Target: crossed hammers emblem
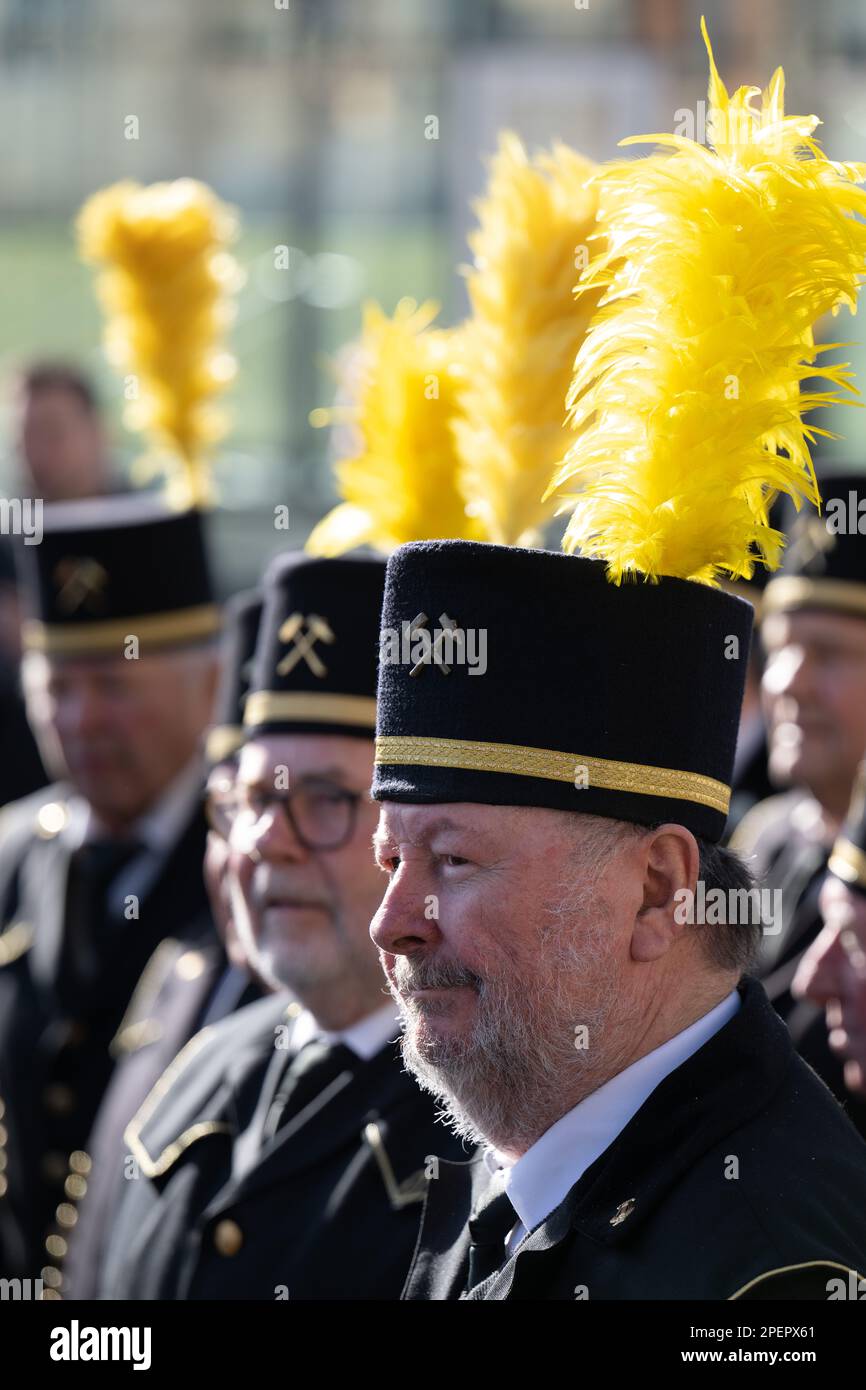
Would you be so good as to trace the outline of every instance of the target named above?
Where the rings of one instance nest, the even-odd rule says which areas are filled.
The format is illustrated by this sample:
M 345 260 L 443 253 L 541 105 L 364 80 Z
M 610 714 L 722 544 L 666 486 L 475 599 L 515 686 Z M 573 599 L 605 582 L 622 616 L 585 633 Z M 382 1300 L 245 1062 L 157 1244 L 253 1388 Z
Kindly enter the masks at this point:
M 441 646 L 447 632 L 458 631 L 458 623 L 444 612 L 439 616 L 440 630 L 432 640 L 430 651 L 431 660 L 444 675 L 450 675 L 451 667 L 442 658 Z M 410 638 L 425 629 L 429 619 L 425 613 L 420 612 L 412 621 L 409 627 Z M 415 664 L 410 671 L 410 676 L 414 677 L 420 674 L 426 663 L 423 659 Z
M 105 598 L 104 592 L 109 576 L 104 567 L 97 560 L 87 557 L 77 558 L 69 557 L 59 561 L 55 567 L 53 577 L 58 589 L 57 600 L 59 608 L 66 613 L 73 613 L 83 606 L 93 611 L 104 607 Z
M 278 636 L 281 642 L 293 643 L 291 650 L 287 652 L 276 666 L 278 675 L 287 675 L 303 659 L 316 677 L 323 678 L 327 675 L 327 668 L 314 648 L 317 642 L 333 643 L 336 639 L 326 619 L 316 614 L 305 615 L 295 612 L 286 619 L 279 630 Z

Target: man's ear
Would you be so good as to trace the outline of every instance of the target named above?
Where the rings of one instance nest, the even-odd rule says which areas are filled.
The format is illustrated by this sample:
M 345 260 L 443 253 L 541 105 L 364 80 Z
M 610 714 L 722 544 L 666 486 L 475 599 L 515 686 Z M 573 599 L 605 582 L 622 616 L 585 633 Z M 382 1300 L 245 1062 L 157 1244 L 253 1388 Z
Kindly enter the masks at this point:
M 643 901 L 635 919 L 631 943 L 631 958 L 638 962 L 649 962 L 659 959 L 679 937 L 688 919 L 686 892 L 694 895 L 699 869 L 699 851 L 696 839 L 685 827 L 675 824 L 665 824 L 647 834 L 640 847 L 644 870 Z

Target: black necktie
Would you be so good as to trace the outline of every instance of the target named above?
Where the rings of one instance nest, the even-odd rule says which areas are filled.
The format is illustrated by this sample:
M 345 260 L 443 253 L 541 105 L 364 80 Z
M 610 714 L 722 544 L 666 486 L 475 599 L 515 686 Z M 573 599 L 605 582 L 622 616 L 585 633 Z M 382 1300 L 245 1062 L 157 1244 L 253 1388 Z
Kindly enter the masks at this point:
M 326 1089 L 344 1071 L 354 1071 L 359 1059 L 344 1044 L 331 1044 L 319 1039 L 307 1043 L 293 1058 L 268 1112 L 262 1132 L 262 1140 L 267 1140 Z
M 93 982 L 109 960 L 114 960 L 115 950 L 126 938 L 117 936 L 117 922 L 108 911 L 108 895 L 112 884 L 122 869 L 143 847 L 140 841 L 128 838 L 121 840 L 102 840 L 85 843 L 73 856 L 72 867 L 73 873 L 65 947 L 67 962 L 64 973 L 69 980 Z
M 469 1220 L 470 1244 L 467 1292 L 482 1282 L 499 1269 L 506 1256 L 505 1240 L 518 1218 L 506 1191 L 498 1191 L 481 1202 Z
M 102 925 L 107 915 L 107 898 L 110 887 L 122 869 L 143 847 L 140 841 L 130 838 L 119 840 L 105 839 L 83 844 L 75 856 L 76 869 L 85 888 L 92 917 Z

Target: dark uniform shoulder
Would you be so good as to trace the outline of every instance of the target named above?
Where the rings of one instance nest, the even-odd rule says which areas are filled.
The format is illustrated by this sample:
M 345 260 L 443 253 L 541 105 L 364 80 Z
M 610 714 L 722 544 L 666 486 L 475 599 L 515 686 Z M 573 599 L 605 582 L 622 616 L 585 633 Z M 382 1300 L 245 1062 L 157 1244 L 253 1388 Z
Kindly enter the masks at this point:
M 827 1300 L 826 1280 L 866 1265 L 866 1146 L 826 1087 L 794 1051 L 787 1031 L 758 983 L 748 978 L 740 988 L 741 1008 L 715 1035 L 660 1084 L 599 1164 L 597 1176 L 578 1196 L 574 1225 L 581 1233 L 569 1275 L 589 1259 L 589 1272 L 580 1278 L 600 1297 L 728 1299 L 761 1296 L 759 1289 L 791 1290 L 790 1297 Z M 586 1235 L 635 1255 L 616 1266 L 590 1260 Z
M 280 1029 L 289 1023 L 294 1006 L 285 993 L 256 1001 L 193 1035 L 156 1083 L 125 1131 L 126 1141 L 142 1172 L 149 1177 L 161 1177 L 193 1142 L 209 1133 L 228 1132 L 232 1127 L 222 1115 L 238 1079 L 251 1064 L 269 1056 Z
M 52 840 L 63 830 L 69 819 L 67 799 L 68 788 L 60 784 L 44 788 L 0 809 L 0 967 L 13 964 L 28 951 L 33 939 L 34 925 L 31 921 L 18 920 L 21 870 L 32 844 Z
M 782 1085 L 770 1105 L 725 1138 L 725 1162 L 738 1158 L 737 1176 L 726 1185 L 739 1195 L 748 1235 L 743 1234 L 742 1249 L 752 1246 L 751 1269 L 726 1296 L 730 1299 L 829 1299 L 833 1285 L 828 1281 L 853 1277 L 856 1283 L 866 1265 L 866 1147 L 827 1088 L 798 1055 L 794 1054 Z M 716 1175 L 722 1170 L 718 1152 L 713 1156 Z
M 866 1280 L 859 1272 L 844 1265 L 830 1260 L 815 1260 L 768 1270 L 752 1279 L 730 1296 L 729 1301 L 773 1301 L 782 1300 L 805 1301 L 835 1301 L 849 1299 L 855 1300 L 866 1297 Z
M 745 858 L 755 857 L 764 865 L 791 839 L 792 831 L 795 836 L 805 834 L 807 829 L 806 822 L 814 805 L 811 797 L 800 789 L 767 798 L 751 809 L 737 827 L 731 839 L 731 848 Z
M 171 1003 L 171 989 L 178 984 L 192 986 L 203 972 L 214 967 L 221 958 L 221 947 L 213 937 L 213 927 L 209 909 L 204 909 L 182 937 L 165 937 L 158 945 L 148 961 L 131 997 L 111 1046 L 112 1055 L 119 1057 L 138 1050 L 161 1036 L 161 1018 Z

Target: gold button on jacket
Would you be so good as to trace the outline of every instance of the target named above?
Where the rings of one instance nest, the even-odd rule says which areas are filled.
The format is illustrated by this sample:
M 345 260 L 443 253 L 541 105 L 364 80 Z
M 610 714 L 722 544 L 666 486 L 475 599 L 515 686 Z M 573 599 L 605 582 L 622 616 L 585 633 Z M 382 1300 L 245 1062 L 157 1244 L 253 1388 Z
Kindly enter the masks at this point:
M 213 1232 L 213 1241 L 216 1249 L 222 1256 L 231 1257 L 238 1253 L 243 1243 L 244 1238 L 242 1230 L 234 1220 L 224 1219 L 217 1224 Z

